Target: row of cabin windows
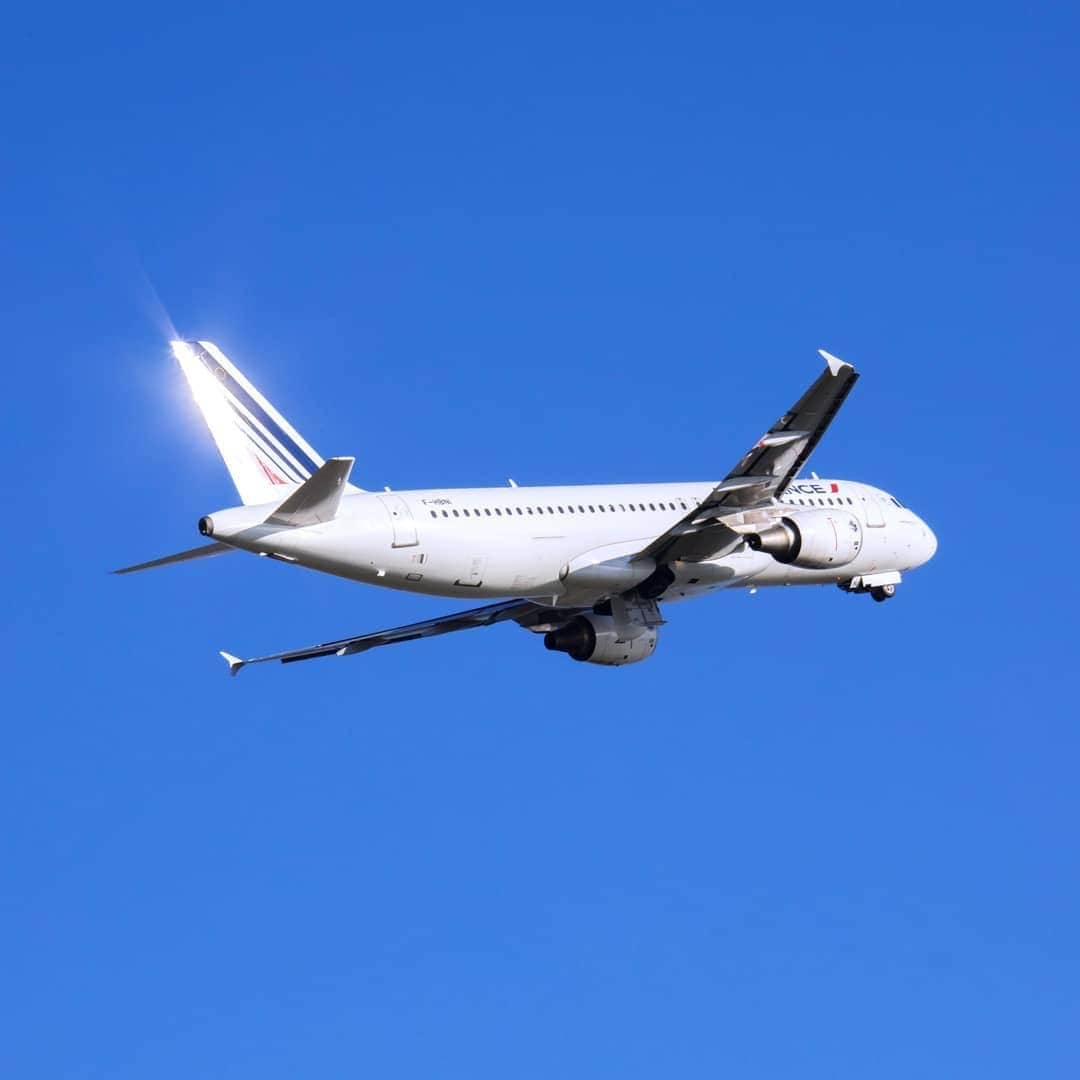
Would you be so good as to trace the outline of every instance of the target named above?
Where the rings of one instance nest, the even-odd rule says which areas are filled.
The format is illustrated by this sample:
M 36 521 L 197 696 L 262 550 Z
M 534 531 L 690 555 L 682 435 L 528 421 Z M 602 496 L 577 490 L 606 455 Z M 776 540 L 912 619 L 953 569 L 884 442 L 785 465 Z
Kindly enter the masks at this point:
M 431 518 L 443 517 L 498 516 L 529 515 L 546 513 L 550 515 L 570 513 L 623 512 L 679 510 L 690 510 L 690 505 L 684 500 L 679 498 L 678 502 L 638 504 L 595 504 L 572 506 L 546 506 L 505 508 L 491 508 L 454 510 L 430 511 Z
M 844 498 L 838 497 L 835 501 L 831 498 L 806 499 L 798 498 L 782 499 L 781 501 L 791 504 L 806 505 L 812 506 L 816 503 L 820 505 L 843 506 L 845 502 Z M 846 503 L 853 506 L 853 499 L 847 496 Z
M 577 505 L 576 509 L 578 513 L 657 511 L 681 509 L 685 511 L 691 508 L 684 499 L 679 499 L 678 503 L 618 504 Z M 519 515 L 575 513 L 575 506 L 561 506 L 548 506 L 505 508 L 505 515 L 509 517 L 515 513 Z M 793 498 L 780 500 L 792 505 L 813 506 L 815 502 L 819 505 L 841 506 L 845 505 L 845 498 L 838 496 L 835 500 L 831 497 L 821 498 Z M 503 516 L 502 508 L 484 509 L 441 511 L 442 517 Z M 440 512 L 435 510 L 430 510 L 431 518 L 437 518 Z M 853 499 L 846 496 L 846 505 L 853 505 Z M 902 505 L 893 497 L 892 502 L 898 507 Z
M 817 498 L 816 503 L 820 505 L 831 505 L 843 506 L 845 503 L 845 498 L 837 497 L 835 504 L 833 498 Z M 815 499 L 790 499 L 780 500 L 789 504 L 810 505 L 814 505 Z M 902 509 L 903 505 L 894 497 L 889 496 L 889 501 L 897 507 Z M 846 503 L 853 506 L 853 499 L 850 497 L 846 497 Z

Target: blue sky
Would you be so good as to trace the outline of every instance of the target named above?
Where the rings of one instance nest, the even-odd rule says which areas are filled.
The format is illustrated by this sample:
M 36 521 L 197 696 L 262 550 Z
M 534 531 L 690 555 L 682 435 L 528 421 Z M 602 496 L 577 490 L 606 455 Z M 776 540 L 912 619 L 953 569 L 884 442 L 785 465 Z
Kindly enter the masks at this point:
M 6 17 L 3 229 L 6 350 L 7 575 L 0 629 L 7 703 L 0 793 L 5 1074 L 22 1077 L 567 1076 L 1075 1076 L 1077 935 L 1075 634 L 1077 214 L 1075 11 L 1015 5 L 832 5 L 826 13 L 621 4 L 514 13 L 504 5 L 280 8 L 265 5 L 30 9 Z M 229 679 L 215 650 L 268 651 L 422 618 L 455 605 L 368 589 L 237 556 L 116 580 L 107 569 L 198 543 L 194 522 L 234 496 L 166 351 L 169 321 L 183 334 L 217 340 L 324 455 L 355 454 L 357 483 L 373 487 L 718 479 L 817 372 L 820 345 L 857 364 L 864 376 L 811 463 L 820 473 L 879 483 L 913 505 L 939 534 L 940 553 L 884 606 L 831 589 L 731 595 L 672 609 L 654 660 L 622 671 L 573 664 L 511 626 Z

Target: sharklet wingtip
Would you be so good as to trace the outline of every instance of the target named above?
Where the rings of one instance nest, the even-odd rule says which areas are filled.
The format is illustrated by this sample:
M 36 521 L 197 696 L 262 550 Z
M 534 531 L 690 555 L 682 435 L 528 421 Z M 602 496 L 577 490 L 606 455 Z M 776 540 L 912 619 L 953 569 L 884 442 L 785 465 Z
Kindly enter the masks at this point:
M 832 375 L 837 376 L 843 368 L 853 369 L 853 365 L 849 364 L 823 349 L 818 349 L 819 355 L 825 360 Z
M 229 672 L 231 676 L 235 676 L 244 665 L 247 662 L 225 651 L 219 651 L 220 656 L 224 658 L 229 668 Z

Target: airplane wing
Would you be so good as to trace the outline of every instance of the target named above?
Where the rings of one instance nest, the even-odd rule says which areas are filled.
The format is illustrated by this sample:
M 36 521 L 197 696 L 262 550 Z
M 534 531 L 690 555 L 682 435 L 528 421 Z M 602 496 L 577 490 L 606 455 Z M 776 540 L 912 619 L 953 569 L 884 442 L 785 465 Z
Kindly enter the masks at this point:
M 276 660 L 287 663 L 333 655 L 345 656 L 363 652 L 375 647 L 423 638 L 513 620 L 530 629 L 545 629 L 553 625 L 561 625 L 582 609 L 577 608 L 555 609 L 524 599 L 513 599 L 420 622 L 316 645 L 306 648 L 247 659 L 241 659 L 223 651 L 221 655 L 229 665 L 230 674 L 236 675 L 241 668 L 253 664 Z
M 640 553 L 662 562 L 677 560 L 700 561 L 731 550 L 741 539 L 740 534 L 723 524 L 722 519 L 736 512 L 770 504 L 798 475 L 856 382 L 859 376 L 853 367 L 820 349 L 827 367 L 795 404 L 754 445 L 700 505 Z

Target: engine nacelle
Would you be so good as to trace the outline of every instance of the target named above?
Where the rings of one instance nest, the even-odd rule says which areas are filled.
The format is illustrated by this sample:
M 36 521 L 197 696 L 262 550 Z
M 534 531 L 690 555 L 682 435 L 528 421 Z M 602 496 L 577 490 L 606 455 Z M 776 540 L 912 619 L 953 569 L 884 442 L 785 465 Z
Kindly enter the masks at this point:
M 652 655 L 658 641 L 658 631 L 653 627 L 635 626 L 627 633 L 625 628 L 617 629 L 613 616 L 590 613 L 576 617 L 565 625 L 546 634 L 544 640 L 546 649 L 568 653 L 574 660 L 610 666 L 619 666 L 639 662 Z
M 754 550 L 767 552 L 779 562 L 809 569 L 828 569 L 845 565 L 853 561 L 859 553 L 862 543 L 862 528 L 856 516 L 844 509 L 829 510 L 813 510 L 781 518 L 779 522 L 746 537 L 748 545 Z

